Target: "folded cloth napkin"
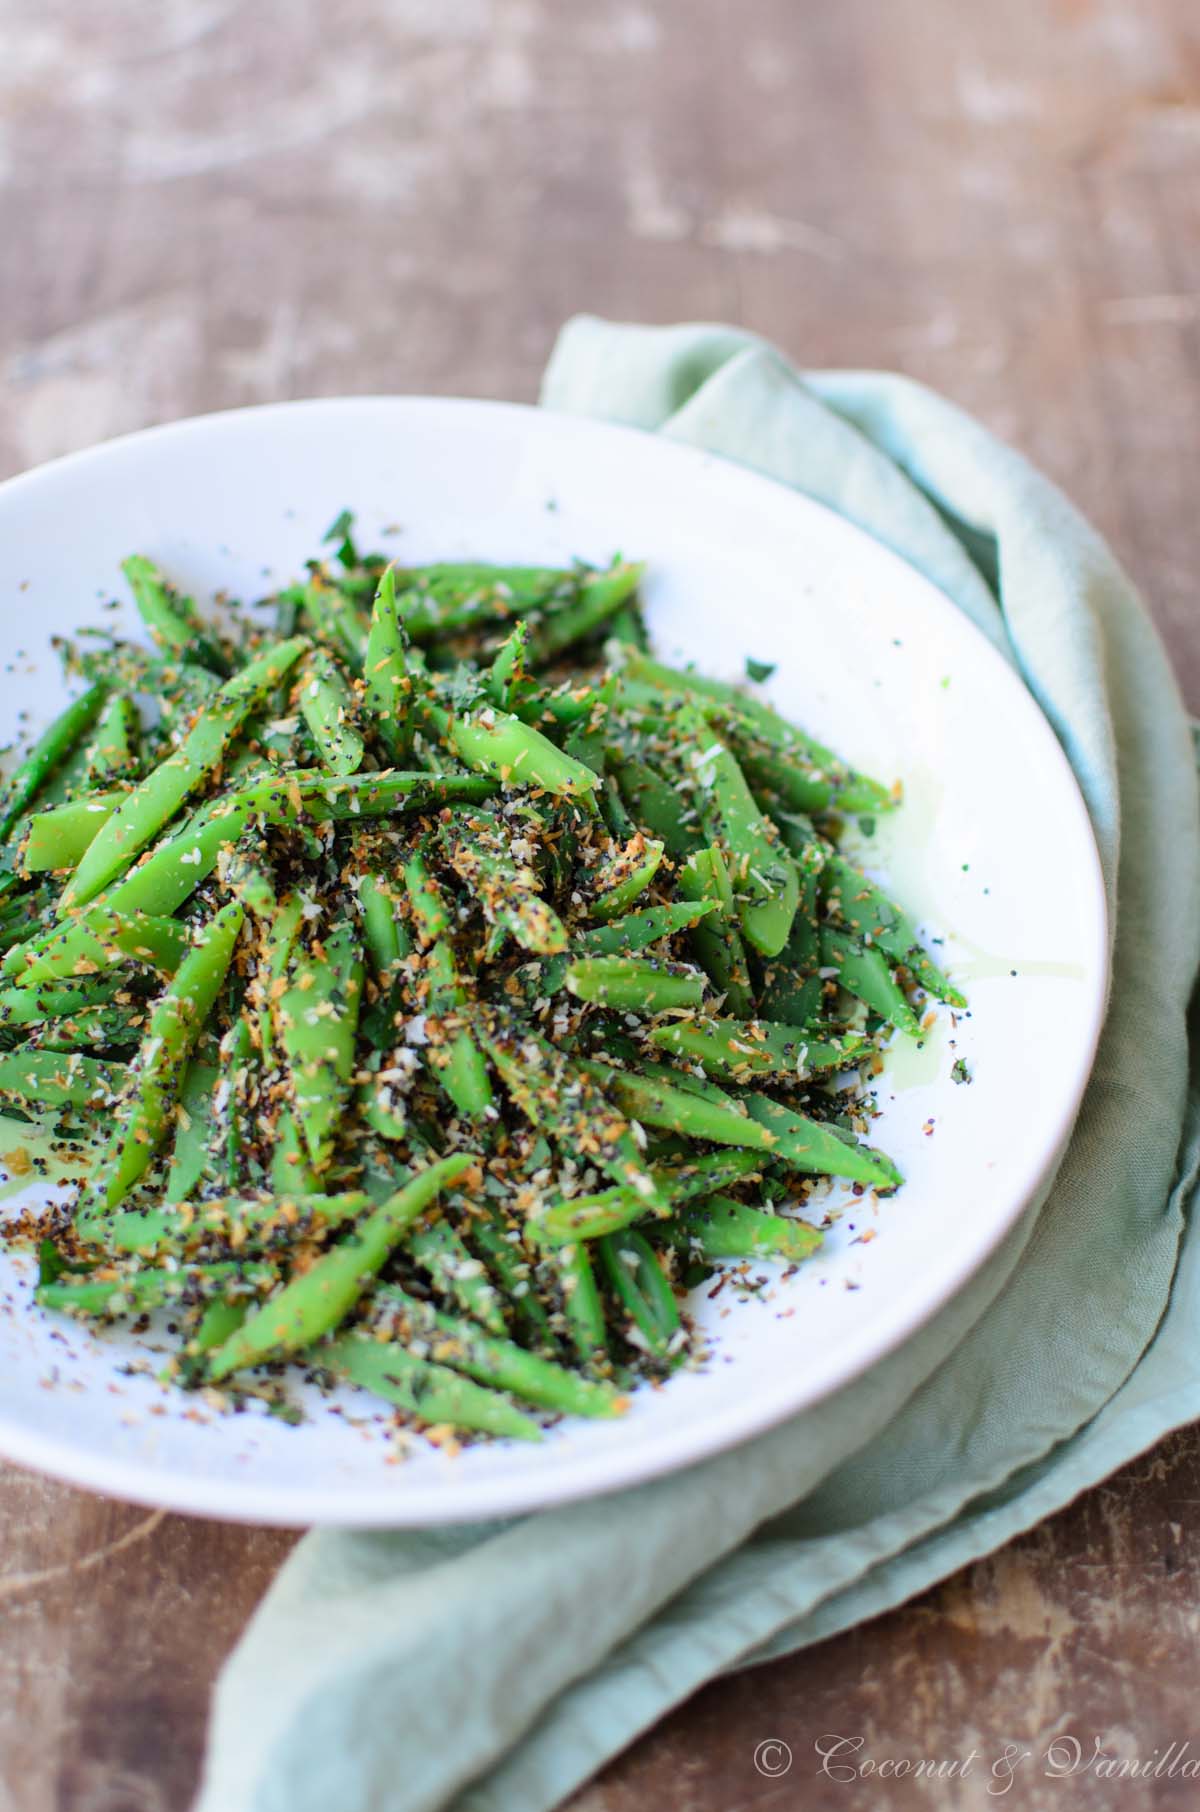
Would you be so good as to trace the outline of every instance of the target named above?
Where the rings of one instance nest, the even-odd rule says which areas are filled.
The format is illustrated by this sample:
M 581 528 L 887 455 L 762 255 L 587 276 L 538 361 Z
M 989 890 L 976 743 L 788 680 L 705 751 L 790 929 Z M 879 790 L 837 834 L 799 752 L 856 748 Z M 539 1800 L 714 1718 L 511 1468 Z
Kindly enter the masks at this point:
M 784 1426 L 683 1473 L 618 1495 L 510 1522 L 417 1533 L 312 1533 L 299 1545 L 256 1615 L 217 1686 L 202 1812 L 540 1812 L 557 1804 L 616 1751 L 714 1674 L 780 1655 L 891 1607 L 1027 1528 L 1200 1410 L 1200 1235 L 1185 1222 L 1200 1155 L 1200 1101 L 1190 1079 L 1187 1016 L 1200 939 L 1200 812 L 1190 731 L 1163 650 L 1134 592 L 1101 540 L 1045 479 L 961 412 L 917 384 L 887 373 L 798 373 L 754 336 L 721 327 L 641 328 L 578 318 L 564 329 L 545 376 L 545 406 L 608 417 L 705 447 L 789 482 L 852 519 L 920 568 L 1008 652 L 1060 736 L 1085 795 L 1099 842 L 1114 933 L 1112 997 L 1093 1076 L 1058 1176 L 974 1281 L 884 1365 Z

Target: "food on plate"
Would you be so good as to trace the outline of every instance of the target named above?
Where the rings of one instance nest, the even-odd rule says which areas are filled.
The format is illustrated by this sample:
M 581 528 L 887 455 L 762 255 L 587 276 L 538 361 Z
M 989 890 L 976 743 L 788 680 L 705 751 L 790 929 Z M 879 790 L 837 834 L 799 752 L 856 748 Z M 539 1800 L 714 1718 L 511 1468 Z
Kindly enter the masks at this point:
M 357 1385 L 429 1429 L 537 1440 L 551 1416 L 620 1414 L 633 1387 L 697 1356 L 685 1293 L 722 1265 L 800 1264 L 822 1241 L 806 1198 L 821 1178 L 888 1193 L 903 1179 L 868 1141 L 871 1081 L 888 1038 L 917 1034 L 926 996 L 963 1006 L 905 915 L 838 847 L 843 824 L 891 811 L 897 796 L 777 715 L 757 687 L 772 669 L 749 661 L 745 683 L 666 666 L 648 651 L 635 562 L 561 569 L 454 562 L 406 568 L 360 552 L 346 513 L 330 531 L 335 551 L 261 607 L 208 619 L 141 554 L 124 563 L 147 641 L 85 631 L 61 652 L 81 691 L 15 766 L 0 798 L 0 1101 L 87 1168 L 73 1200 L 24 1217 L 15 1235 L 39 1241 L 41 1309 L 101 1321 L 162 1311 L 177 1340 L 168 1375 L 182 1388 L 283 1396 L 290 1375 Z

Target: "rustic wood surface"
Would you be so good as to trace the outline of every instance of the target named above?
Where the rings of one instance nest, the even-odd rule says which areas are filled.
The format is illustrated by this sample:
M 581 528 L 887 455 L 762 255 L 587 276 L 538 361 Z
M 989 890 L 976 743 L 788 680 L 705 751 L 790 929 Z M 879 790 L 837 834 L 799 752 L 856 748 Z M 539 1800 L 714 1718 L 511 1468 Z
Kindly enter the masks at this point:
M 1200 706 L 1200 642 L 1194 619 L 1200 536 L 1200 11 L 1191 0 L 635 0 L 338 0 L 0 1 L 1 471 L 12 471 L 129 428 L 201 410 L 315 393 L 408 389 L 531 398 L 557 322 L 577 308 L 630 319 L 735 319 L 774 338 L 803 363 L 896 366 L 941 388 L 1021 447 L 1068 488 L 1108 535 L 1152 602 L 1193 706 Z M 994 1757 L 1011 1741 L 1036 1752 L 1062 1729 L 1141 1758 L 1193 1738 L 1200 1560 L 1200 1440 L 1180 1435 L 1042 1528 L 904 1609 L 808 1653 L 707 1689 L 582 1792 L 573 1812 L 727 1812 L 831 1805 L 855 1812 L 991 1805 L 983 1762 L 959 1783 L 820 1779 L 812 1745 L 826 1732 L 863 1736 L 874 1759 Z M 0 1798 L 4 1812 L 178 1812 L 196 1779 L 209 1683 L 292 1538 L 165 1516 L 78 1494 L 12 1470 L 0 1472 Z M 1196 1803 L 1187 1779 L 1052 1782 L 1027 1769 L 1008 1804 L 1141 1809 Z M 777 1739 L 793 1750 L 792 1770 L 771 1779 L 754 1767 L 756 1746 Z

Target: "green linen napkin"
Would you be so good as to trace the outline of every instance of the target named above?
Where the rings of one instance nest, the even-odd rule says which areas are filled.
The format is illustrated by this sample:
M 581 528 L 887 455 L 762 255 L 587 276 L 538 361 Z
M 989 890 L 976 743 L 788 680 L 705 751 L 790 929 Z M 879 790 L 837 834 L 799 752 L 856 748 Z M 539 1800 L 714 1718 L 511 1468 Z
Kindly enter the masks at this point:
M 1189 728 L 1163 651 L 1138 599 L 1101 540 L 1044 478 L 960 411 L 911 381 L 881 373 L 798 373 L 755 337 L 723 327 L 641 328 L 579 318 L 565 328 L 546 372 L 546 406 L 609 417 L 712 449 L 807 491 L 875 534 L 941 586 L 1015 662 L 1068 750 L 1098 837 L 1115 936 L 1112 998 L 1093 1077 L 1058 1177 L 972 1284 L 884 1365 L 785 1426 L 682 1474 L 615 1496 L 505 1523 L 417 1533 L 312 1533 L 299 1545 L 253 1620 L 217 1686 L 202 1812 L 543 1812 L 713 1674 L 782 1654 L 897 1604 L 1040 1519 L 1200 1410 L 1200 1238 L 1185 1225 L 1200 1152 L 1200 1102 L 1191 1084 L 1186 1016 L 1200 939 L 1200 813 Z

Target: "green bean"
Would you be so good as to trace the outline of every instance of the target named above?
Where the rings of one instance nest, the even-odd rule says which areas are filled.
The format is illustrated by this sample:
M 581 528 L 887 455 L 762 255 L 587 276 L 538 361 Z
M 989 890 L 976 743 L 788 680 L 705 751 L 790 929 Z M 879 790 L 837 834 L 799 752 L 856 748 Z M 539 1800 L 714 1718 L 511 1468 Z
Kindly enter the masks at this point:
M 649 647 L 646 630 L 636 602 L 621 607 L 613 616 L 609 625 L 609 642 L 621 647 L 627 646 L 644 651 Z
M 281 1195 L 296 1192 L 314 1193 L 319 1191 L 321 1184 L 313 1164 L 293 1106 L 285 1104 L 279 1111 L 276 1119 L 274 1143 L 270 1160 L 270 1179 L 273 1190 Z
M 826 862 L 822 877 L 822 890 L 827 911 L 845 931 L 883 951 L 895 963 L 908 969 L 914 978 L 929 994 L 959 1009 L 966 1007 L 965 998 L 948 980 L 923 950 L 912 922 L 883 892 L 836 852 Z
M 741 1104 L 715 1090 L 701 1094 L 682 1076 L 668 1083 L 654 1077 L 594 1062 L 587 1067 L 602 1083 L 619 1108 L 637 1122 L 695 1138 L 769 1152 L 776 1142 L 773 1136 L 751 1119 Z
M 758 1020 L 717 1019 L 705 1021 L 679 1021 L 649 1029 L 648 1038 L 654 1046 L 687 1060 L 701 1063 L 707 1071 L 738 1081 L 761 1075 L 776 1075 L 800 1083 L 821 1072 L 850 1066 L 872 1047 L 864 1040 L 853 1036 L 824 1043 L 813 1040 L 797 1027 Z
M 662 776 L 644 762 L 634 759 L 617 759 L 612 765 L 621 796 L 637 823 L 663 842 L 669 855 L 676 860 L 684 860 L 703 843 L 694 807 L 686 814 L 678 793 Z
M 698 1157 L 687 1155 L 681 1161 L 654 1171 L 663 1191 L 676 1204 L 726 1187 L 735 1182 L 745 1183 L 756 1179 L 762 1172 L 762 1159 L 757 1153 L 735 1148 L 728 1148 Z
M 904 1180 L 895 1165 L 884 1154 L 856 1143 L 851 1135 L 838 1133 L 838 1129 L 800 1115 L 763 1094 L 747 1094 L 744 1099 L 747 1112 L 770 1136 L 773 1155 L 790 1169 L 808 1174 L 829 1175 L 885 1189 L 896 1188 Z
M 408 1253 L 432 1278 L 439 1291 L 455 1300 L 466 1314 L 494 1334 L 503 1335 L 507 1329 L 498 1294 L 488 1278 L 483 1263 L 473 1256 L 458 1233 L 442 1219 L 413 1231 L 407 1243 Z
M 354 1049 L 363 982 L 361 950 L 354 926 L 344 921 L 331 932 L 320 951 L 298 951 L 292 960 L 290 985 L 279 1001 L 276 1018 L 279 1042 L 290 1071 L 293 1107 L 311 1162 L 319 1172 L 325 1168 L 333 1147 L 338 1123 L 349 1095 L 354 1069 Z
M 326 577 L 318 573 L 298 594 L 298 601 L 320 637 L 336 649 L 356 668 L 361 668 L 365 659 L 367 644 L 367 631 L 357 609 L 338 587 L 329 583 Z
M 219 764 L 231 740 L 268 689 L 286 672 L 308 645 L 305 638 L 296 638 L 257 658 L 223 686 L 211 705 L 201 712 L 180 747 L 133 789 L 103 826 L 85 852 L 60 903 L 60 917 L 76 906 L 90 901 L 128 866 L 134 856 L 163 829 L 187 796 L 202 784 Z
M 701 1205 L 686 1207 L 661 1230 L 672 1241 L 698 1257 L 711 1260 L 732 1259 L 780 1259 L 790 1263 L 801 1263 L 822 1245 L 821 1231 L 802 1221 L 750 1207 L 718 1194 Z
M 608 1348 L 604 1311 L 587 1246 L 582 1240 L 548 1251 L 547 1262 L 556 1274 L 562 1294 L 563 1313 L 569 1338 L 583 1364 L 595 1365 L 603 1361 Z
M 112 1318 L 130 1314 L 140 1314 L 176 1299 L 194 1300 L 206 1285 L 219 1284 L 238 1275 L 239 1267 L 231 1262 L 190 1267 L 182 1270 L 154 1270 L 120 1274 L 116 1277 L 58 1281 L 41 1285 L 35 1290 L 35 1299 L 42 1308 L 88 1316 Z
M 364 942 L 375 976 L 381 987 L 389 986 L 399 961 L 411 952 L 411 939 L 397 917 L 397 902 L 380 872 L 367 871 L 362 877 L 358 896 L 363 915 Z
M 652 1214 L 643 1197 L 633 1190 L 617 1187 L 588 1196 L 574 1197 L 546 1206 L 529 1228 L 539 1243 L 550 1246 L 596 1238 L 618 1231 Z M 746 1181 L 761 1173 L 762 1160 L 756 1153 L 732 1148 L 666 1168 L 656 1167 L 653 1172 L 663 1197 L 677 1204 L 739 1181 Z M 658 1219 L 671 1212 L 664 1204 Z
M 605 1235 L 597 1241 L 597 1249 L 609 1283 L 618 1301 L 630 1318 L 625 1338 L 660 1359 L 666 1359 L 677 1351 L 682 1341 L 682 1327 L 674 1295 L 653 1249 L 642 1235 L 631 1229 Z
M 428 1006 L 436 1017 L 427 1052 L 430 1069 L 459 1112 L 473 1119 L 485 1117 L 492 1109 L 493 1095 L 485 1059 L 459 1009 L 465 1004 L 465 994 L 449 944 L 442 939 L 431 948 L 426 964 L 430 985 Z
M 590 909 L 592 917 L 607 922 L 623 914 L 646 889 L 658 870 L 665 852 L 665 845 L 658 839 L 647 840 L 638 831 L 625 849 L 616 852 L 612 860 L 601 864 L 593 877 L 595 890 Z
M 600 1238 L 606 1234 L 619 1231 L 645 1216 L 648 1212 L 645 1200 L 633 1189 L 615 1186 L 590 1195 L 572 1197 L 551 1205 L 542 1211 L 530 1225 L 530 1232 L 540 1245 L 551 1247 Z
M 131 1070 L 112 1132 L 76 1211 L 76 1225 L 81 1233 L 94 1232 L 104 1216 L 116 1208 L 149 1167 L 167 1131 L 183 1070 L 227 973 L 243 921 L 243 908 L 232 902 L 212 919 L 151 1012 L 144 1039 Z
M 703 798 L 702 814 L 709 816 L 720 837 L 729 865 L 743 935 L 765 956 L 777 955 L 786 942 L 799 899 L 799 878 L 795 863 L 779 840 L 774 826 L 762 815 L 733 754 L 707 726 L 698 712 L 685 710 L 678 714 L 679 727 L 695 739 L 686 761 Z
M 591 801 L 601 778 L 589 767 L 567 754 L 539 732 L 516 717 L 488 706 L 472 715 L 447 710 L 426 695 L 417 700 L 418 713 L 432 726 L 448 748 L 474 770 L 493 776 L 506 785 L 529 785 L 559 795 Z
M 546 1309 L 534 1291 L 532 1271 L 519 1231 L 507 1232 L 501 1212 L 493 1209 L 472 1215 L 469 1231 L 471 1242 L 483 1255 L 492 1275 L 522 1328 L 542 1350 L 553 1350 L 555 1345 Z
M 520 707 L 529 701 L 534 689 L 528 670 L 528 625 L 523 621 L 518 621 L 495 655 L 484 683 L 491 702 L 503 711 L 521 714 Z
M 209 1142 L 214 1180 L 223 1187 L 232 1190 L 240 1179 L 245 1148 L 243 1129 L 246 1116 L 246 1090 L 254 1065 L 254 1039 L 249 1019 L 239 1013 L 222 1036 L 219 1047 L 219 1064 L 222 1081 L 214 1100 Z
M 64 802 L 32 816 L 21 852 L 21 866 L 29 874 L 74 867 L 126 796 L 123 790 L 107 790 Z
M 191 935 L 188 927 L 169 917 L 138 913 L 119 916 L 100 906 L 84 913 L 78 923 L 94 936 L 104 963 L 126 958 L 145 964 L 168 976 L 174 974 L 191 946 Z
M 176 1115 L 176 1132 L 168 1171 L 164 1199 L 168 1206 L 187 1201 L 203 1177 L 207 1160 L 207 1116 L 219 1074 L 216 1067 L 193 1058 L 183 1072 Z
M 399 759 L 406 745 L 405 729 L 411 683 L 408 677 L 407 638 L 397 605 L 394 568 L 388 567 L 382 575 L 376 592 L 364 659 L 365 703 L 381 740 L 392 759 Z
M 320 1349 L 319 1362 L 335 1374 L 344 1377 L 433 1426 L 445 1424 L 472 1431 L 531 1441 L 542 1438 L 538 1424 L 518 1409 L 507 1397 L 462 1377 L 458 1373 L 413 1356 L 398 1345 L 352 1333 Z
M 579 934 L 571 940 L 572 951 L 584 956 L 634 955 L 664 938 L 693 927 L 719 909 L 718 901 L 705 899 L 696 901 L 685 899 L 631 913 Z
M 558 915 L 538 890 L 538 877 L 522 853 L 529 847 L 523 840 L 513 840 L 504 820 L 487 811 L 451 812 L 443 818 L 440 835 L 443 850 L 456 875 L 471 889 L 490 924 L 504 927 L 522 947 L 537 955 L 551 956 L 567 949 L 567 933 Z
M 129 697 L 115 694 L 106 701 L 98 717 L 95 734 L 88 755 L 88 776 L 92 786 L 101 786 L 115 778 L 131 777 L 137 771 L 140 724 L 136 708 Z
M 313 737 L 322 765 L 338 776 L 352 775 L 362 764 L 366 748 L 363 739 L 354 725 L 355 705 L 351 691 L 330 655 L 319 647 L 309 655 L 299 682 L 300 709 Z
M 67 1053 L 75 1051 L 94 1052 L 134 1046 L 139 1043 L 145 1015 L 124 1008 L 100 1005 L 88 1008 L 74 1015 L 42 1025 L 33 1031 L 24 1048 L 48 1052 Z
M 382 1286 L 376 1296 L 386 1318 L 383 1324 L 392 1338 L 402 1340 L 408 1347 L 421 1343 L 432 1360 L 539 1407 L 559 1413 L 607 1418 L 622 1412 L 625 1402 L 611 1385 L 579 1376 L 505 1339 L 490 1337 L 469 1321 L 443 1313 L 395 1286 Z
M 693 671 L 681 672 L 666 667 L 637 650 L 624 650 L 622 670 L 635 679 L 685 697 L 692 695 L 704 701 L 712 700 L 743 721 L 749 731 L 787 756 L 797 757 L 835 778 L 839 805 L 850 812 L 890 810 L 896 801 L 882 785 L 850 770 L 828 749 L 779 716 L 769 705 L 748 695 L 735 685 L 701 676 Z
M 403 867 L 402 874 L 410 908 L 414 917 L 422 944 L 427 945 L 447 935 L 451 928 L 451 919 L 443 896 L 432 877 L 424 856 L 420 850 L 413 852 Z
M 407 632 L 418 641 L 469 629 L 478 625 L 546 609 L 575 597 L 578 579 L 572 571 L 533 567 L 503 567 L 471 562 L 448 562 L 401 570 L 396 574 L 401 588 L 400 606 Z
M 50 1024 L 86 1010 L 107 1004 L 118 994 L 127 994 L 128 978 L 121 975 L 93 978 L 74 986 L 11 987 L 0 989 L 0 1037 L 20 1028 Z
M 428 980 L 428 1009 L 436 1018 L 426 1055 L 432 1073 L 459 1112 L 471 1118 L 481 1118 L 490 1111 L 493 1098 L 486 1062 L 460 1012 L 467 1000 L 448 935 L 451 920 L 443 898 L 420 853 L 416 851 L 402 870 L 409 903 L 420 937 L 430 945 L 424 969 Z
M 903 1032 L 916 1035 L 920 1028 L 917 1016 L 900 987 L 893 978 L 883 953 L 873 946 L 864 946 L 848 934 L 826 925 L 820 930 L 820 949 L 823 973 Z
M 482 1040 L 512 1100 L 533 1125 L 557 1142 L 576 1161 L 582 1155 L 607 1173 L 618 1184 L 641 1193 L 649 1209 L 663 1205 L 660 1193 L 623 1115 L 604 1097 L 595 1076 L 609 1077 L 609 1066 L 574 1064 L 552 1045 L 529 1030 L 516 1038 L 494 1027 Z
M 604 571 L 588 573 L 580 582 L 576 599 L 561 606 L 545 619 L 532 637 L 533 660 L 542 662 L 552 658 L 583 638 L 598 631 L 636 592 L 645 570 L 644 563 L 626 563 L 620 562 Z
M 221 650 L 201 627 L 193 601 L 170 589 L 159 568 L 145 556 L 133 555 L 123 562 L 122 569 L 131 587 L 138 610 L 155 643 L 160 647 L 194 659 L 223 677 L 230 673 L 230 664 Z
M 222 849 L 234 845 L 255 816 L 283 824 L 299 820 L 304 812 L 316 822 L 338 817 L 358 818 L 394 810 L 418 809 L 440 801 L 453 802 L 479 797 L 486 784 L 471 776 L 437 777 L 418 772 L 393 771 L 338 779 L 321 773 L 292 775 L 266 780 L 202 806 L 180 829 L 159 845 L 104 897 L 103 905 L 120 914 L 142 911 L 161 916 L 175 912 L 217 865 Z M 72 974 L 81 946 L 73 924 L 10 951 L 0 968 L 0 973 L 28 981 Z
M 685 966 L 632 957 L 600 956 L 576 959 L 569 964 L 565 976 L 565 987 L 576 997 L 595 1004 L 635 1012 L 652 1014 L 677 1009 L 698 1007 L 703 1000 L 706 983 L 703 975 Z
M 248 1302 L 244 1299 L 217 1296 L 206 1304 L 195 1332 L 185 1346 L 184 1371 L 190 1370 L 188 1360 L 193 1365 L 205 1355 L 223 1344 L 243 1325 L 248 1311 Z
M 52 1051 L 24 1050 L 0 1055 L 0 1101 L 14 1100 L 37 1107 L 54 1108 L 108 1107 L 116 1097 L 125 1077 L 125 1067 L 74 1053 L 65 1055 Z
M 215 1242 L 236 1251 L 240 1257 L 268 1251 L 284 1236 L 318 1236 L 355 1218 L 371 1205 L 369 1196 L 361 1190 L 333 1194 L 299 1191 L 260 1196 L 225 1195 L 196 1204 L 177 1203 L 155 1208 L 121 1210 L 108 1219 L 97 1242 L 108 1252 L 146 1256 L 158 1252 L 181 1254 Z
M 95 719 L 106 697 L 106 689 L 100 685 L 93 685 L 70 703 L 26 753 L 0 790 L 0 844 L 7 842 L 21 814 L 35 797 L 53 771 L 72 752 Z
M 342 1242 L 323 1253 L 307 1271 L 289 1281 L 271 1298 L 212 1356 L 208 1374 L 216 1381 L 239 1369 L 302 1350 L 339 1325 L 388 1256 L 442 1189 L 478 1161 L 472 1154 L 458 1154 L 428 1166 L 351 1231 Z
M 693 927 L 689 938 L 693 954 L 733 1014 L 746 1018 L 754 1011 L 746 949 L 735 921 L 733 892 L 721 850 L 715 846 L 693 851 L 680 869 L 677 881 L 678 890 L 688 902 L 709 907 L 712 914 Z

